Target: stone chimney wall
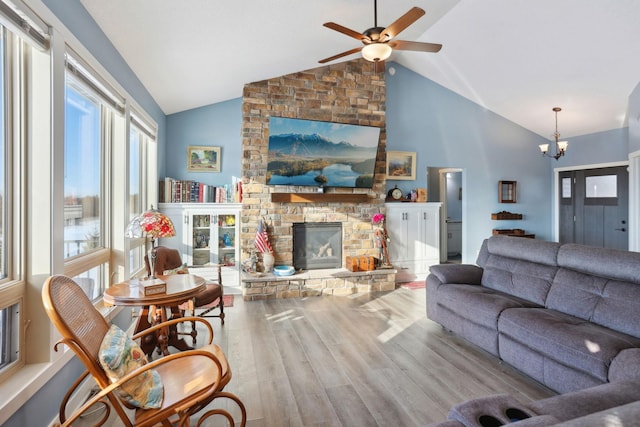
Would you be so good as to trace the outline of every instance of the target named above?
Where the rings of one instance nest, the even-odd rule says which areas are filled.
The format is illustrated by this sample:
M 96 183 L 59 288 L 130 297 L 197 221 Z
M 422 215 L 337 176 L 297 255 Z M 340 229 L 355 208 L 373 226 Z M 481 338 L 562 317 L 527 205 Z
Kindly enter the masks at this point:
M 343 222 L 343 266 L 345 256 L 378 255 L 374 240 L 371 218 L 373 214 L 384 211 L 386 155 L 386 132 L 385 112 L 386 90 L 383 72 L 376 72 L 374 63 L 359 59 L 291 74 L 245 85 L 243 94 L 242 159 L 243 201 L 241 221 L 241 259 L 245 260 L 254 248 L 255 231 L 260 218 L 264 219 L 275 254 L 276 265 L 292 265 L 292 224 L 296 222 Z M 269 122 L 271 116 L 314 120 L 381 127 L 373 189 L 358 189 L 328 188 L 320 201 L 311 203 L 286 203 L 272 202 L 271 193 L 303 193 L 316 192 L 316 188 L 291 186 L 266 186 L 266 180 Z M 331 202 L 331 196 L 336 193 L 359 193 L 368 195 L 364 203 L 347 202 L 343 203 Z

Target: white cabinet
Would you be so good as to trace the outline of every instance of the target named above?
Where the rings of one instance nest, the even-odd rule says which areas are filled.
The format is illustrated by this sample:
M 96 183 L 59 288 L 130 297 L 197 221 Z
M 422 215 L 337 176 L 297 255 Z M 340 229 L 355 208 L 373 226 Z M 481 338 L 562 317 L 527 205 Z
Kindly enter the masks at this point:
M 181 252 L 182 259 L 188 266 L 199 267 L 204 267 L 208 264 L 223 264 L 222 275 L 223 285 L 237 286 L 239 282 L 239 239 L 240 233 L 239 228 L 241 204 L 171 203 L 160 204 L 159 209 L 172 220 L 176 229 L 176 236 L 172 238 L 160 239 L 161 245 L 177 249 Z M 198 274 L 214 279 L 203 269 Z
M 411 280 L 424 278 L 428 273 L 430 265 L 439 264 L 440 252 L 440 240 L 439 223 L 441 203 L 386 203 L 386 225 L 390 240 L 388 251 L 391 262 L 398 271 L 400 279 L 406 278 Z

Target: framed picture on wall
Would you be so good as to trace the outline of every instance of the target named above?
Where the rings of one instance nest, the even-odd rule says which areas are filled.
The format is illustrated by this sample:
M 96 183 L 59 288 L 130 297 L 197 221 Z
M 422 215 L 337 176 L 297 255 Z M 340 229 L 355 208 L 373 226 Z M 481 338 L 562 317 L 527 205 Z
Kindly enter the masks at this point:
M 392 151 L 387 151 L 387 161 L 386 180 L 416 180 L 416 152 Z
M 187 170 L 193 172 L 220 172 L 220 164 L 221 160 L 220 153 L 220 147 L 206 146 L 189 146 L 187 154 Z

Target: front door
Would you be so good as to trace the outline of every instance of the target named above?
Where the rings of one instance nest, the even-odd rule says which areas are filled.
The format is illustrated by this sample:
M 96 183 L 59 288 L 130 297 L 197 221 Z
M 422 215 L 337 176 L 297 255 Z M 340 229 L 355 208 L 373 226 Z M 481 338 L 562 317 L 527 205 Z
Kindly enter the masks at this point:
M 584 170 L 566 171 L 559 173 L 559 243 L 576 243 L 601 247 L 628 250 L 628 166 L 618 166 Z

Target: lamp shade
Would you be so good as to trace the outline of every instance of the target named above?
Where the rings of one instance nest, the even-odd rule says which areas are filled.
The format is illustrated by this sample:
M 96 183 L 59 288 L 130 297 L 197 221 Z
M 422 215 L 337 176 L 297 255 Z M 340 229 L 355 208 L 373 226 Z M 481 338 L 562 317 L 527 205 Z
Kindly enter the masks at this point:
M 140 225 L 145 235 L 154 238 L 159 238 L 172 237 L 176 234 L 174 226 L 171 220 L 165 215 L 155 209 L 151 209 L 141 214 L 140 219 Z
M 164 214 L 152 208 L 130 221 L 125 231 L 125 237 L 135 238 L 150 237 L 153 239 L 169 237 L 175 236 L 176 234 L 174 226 L 171 220 Z
M 392 52 L 392 48 L 386 43 L 382 43 L 374 42 L 363 47 L 361 51 L 363 58 L 369 61 L 373 62 L 384 61 L 390 56 Z

